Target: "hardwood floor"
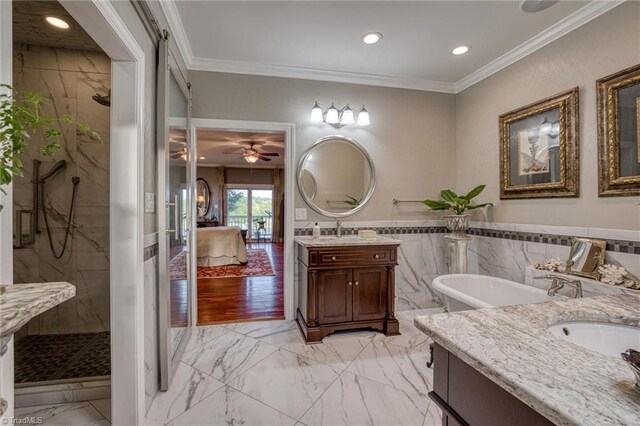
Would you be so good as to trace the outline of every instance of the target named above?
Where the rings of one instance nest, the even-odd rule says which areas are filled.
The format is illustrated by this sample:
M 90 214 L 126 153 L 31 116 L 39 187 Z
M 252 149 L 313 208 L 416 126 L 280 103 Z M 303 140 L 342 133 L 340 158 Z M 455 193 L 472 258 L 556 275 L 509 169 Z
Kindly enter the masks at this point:
M 198 325 L 207 325 L 221 323 L 277 319 L 284 319 L 284 252 L 282 243 L 248 243 L 246 248 L 264 248 L 270 257 L 274 268 L 275 276 L 218 278 L 204 278 L 198 279 L 197 287 L 198 295 Z

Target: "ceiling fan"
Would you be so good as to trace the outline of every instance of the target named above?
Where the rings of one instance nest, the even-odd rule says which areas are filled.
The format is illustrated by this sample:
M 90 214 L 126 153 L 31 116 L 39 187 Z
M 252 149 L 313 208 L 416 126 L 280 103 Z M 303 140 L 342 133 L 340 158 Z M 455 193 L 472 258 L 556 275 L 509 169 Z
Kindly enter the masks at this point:
M 169 136 L 170 150 L 170 159 L 182 159 L 186 161 L 187 157 L 186 146 L 186 139 L 183 137 L 179 137 Z
M 223 154 L 241 154 L 244 159 L 249 163 L 254 163 L 259 160 L 266 161 L 271 161 L 271 157 L 276 157 L 280 154 L 273 152 L 261 152 L 255 148 L 256 145 L 259 146 L 264 144 L 264 142 L 244 141 L 239 143 L 246 146 L 233 150 L 227 151 L 223 151 Z

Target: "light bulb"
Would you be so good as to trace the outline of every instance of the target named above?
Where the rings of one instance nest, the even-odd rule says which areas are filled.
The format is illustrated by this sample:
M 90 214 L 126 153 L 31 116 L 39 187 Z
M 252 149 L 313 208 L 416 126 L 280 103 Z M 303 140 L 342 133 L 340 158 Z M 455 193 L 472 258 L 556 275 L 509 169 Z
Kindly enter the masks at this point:
M 252 154 L 245 154 L 244 156 L 245 160 L 249 163 L 256 163 L 259 158 L 256 156 Z
M 343 110 L 340 123 L 344 125 L 353 124 L 354 122 L 354 117 L 353 112 L 347 103 L 347 107 Z
M 312 107 L 310 119 L 311 122 L 322 122 L 323 120 L 323 115 L 321 107 L 319 106 L 317 102 L 316 101 L 313 107 Z
M 552 129 L 552 124 L 545 118 L 540 127 L 540 134 L 543 135 L 547 135 L 551 133 Z
M 339 123 L 338 111 L 334 105 L 333 102 L 327 112 L 326 118 L 326 122 L 330 124 L 335 124 Z
M 363 126 L 368 126 L 370 123 L 369 113 L 364 106 L 362 108 L 358 115 L 358 125 Z
M 451 52 L 454 55 L 462 55 L 466 53 L 470 50 L 471 47 L 467 45 L 461 45 L 463 46 L 459 46 L 453 49 Z

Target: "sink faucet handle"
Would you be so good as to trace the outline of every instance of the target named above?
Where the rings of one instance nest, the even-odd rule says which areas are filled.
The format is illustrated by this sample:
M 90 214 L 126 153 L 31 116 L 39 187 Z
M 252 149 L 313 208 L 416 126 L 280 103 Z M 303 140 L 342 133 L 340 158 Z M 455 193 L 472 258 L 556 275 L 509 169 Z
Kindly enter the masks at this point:
M 628 349 L 628 350 L 622 353 L 621 354 L 622 359 L 628 364 L 630 368 L 633 372 L 635 376 L 636 382 L 636 388 L 640 389 L 640 352 L 632 349 Z

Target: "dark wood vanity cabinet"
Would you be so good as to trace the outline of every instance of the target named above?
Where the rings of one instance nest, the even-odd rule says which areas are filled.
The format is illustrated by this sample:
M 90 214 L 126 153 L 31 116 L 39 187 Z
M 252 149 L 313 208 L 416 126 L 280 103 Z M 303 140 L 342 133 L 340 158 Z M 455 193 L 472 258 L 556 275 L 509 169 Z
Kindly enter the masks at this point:
M 399 335 L 398 322 L 394 314 L 395 291 L 394 284 L 394 271 L 397 264 L 397 246 L 387 246 L 308 247 L 298 246 L 298 272 L 299 276 L 297 320 L 308 344 L 321 342 L 323 337 L 336 331 L 363 328 L 372 328 L 389 335 Z
M 439 406 L 443 413 L 442 426 L 492 425 L 545 426 L 554 424 L 546 418 L 453 354 L 438 344 L 434 344 L 434 390 L 427 395 Z

